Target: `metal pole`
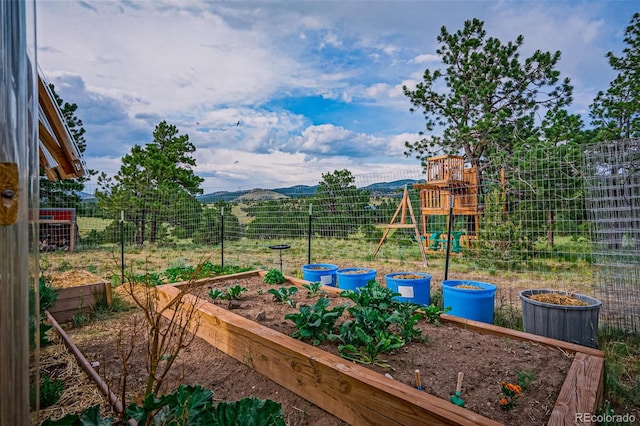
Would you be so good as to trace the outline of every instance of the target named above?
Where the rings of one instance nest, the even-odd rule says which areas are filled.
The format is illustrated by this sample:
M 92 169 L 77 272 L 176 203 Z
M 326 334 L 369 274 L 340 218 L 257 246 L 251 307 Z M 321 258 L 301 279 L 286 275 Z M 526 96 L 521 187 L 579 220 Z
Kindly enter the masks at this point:
M 311 248 L 312 228 L 312 204 L 309 204 L 309 208 L 308 233 L 308 264 L 311 264 Z
M 452 228 L 453 216 L 454 196 L 451 192 L 450 197 L 450 204 L 448 220 L 447 239 L 446 254 L 445 261 L 445 265 L 444 280 L 448 280 L 449 261 L 450 257 L 451 241 Z
M 125 284 L 125 262 L 124 245 L 125 247 L 124 238 L 125 233 L 124 230 L 124 212 L 122 209 L 121 212 L 120 228 L 121 246 L 121 284 Z
M 224 206 L 222 206 L 221 209 L 221 227 L 220 231 L 221 247 L 221 267 L 224 268 Z

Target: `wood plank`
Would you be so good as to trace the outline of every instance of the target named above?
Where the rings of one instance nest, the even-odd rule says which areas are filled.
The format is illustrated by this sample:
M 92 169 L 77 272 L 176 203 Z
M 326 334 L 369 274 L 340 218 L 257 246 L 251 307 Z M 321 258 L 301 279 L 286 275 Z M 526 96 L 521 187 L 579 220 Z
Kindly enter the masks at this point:
M 604 370 L 604 358 L 582 353 L 576 353 L 549 420 L 548 426 L 582 424 L 587 422 L 580 421 L 580 414 L 594 414 L 601 403 L 603 392 Z
M 228 280 L 240 278 L 244 278 L 249 277 L 260 274 L 262 272 L 262 276 L 266 275 L 266 271 L 253 270 L 251 271 L 243 272 L 214 277 L 207 277 L 194 280 L 196 287 L 198 287 L 212 283 Z M 177 283 L 170 284 L 175 287 L 180 287 L 188 284 L 189 280 Z M 304 283 L 308 283 L 305 280 Z
M 109 306 L 111 305 L 110 294 L 110 286 L 104 282 L 88 284 L 78 286 L 58 289 L 58 295 L 56 301 L 49 311 L 58 322 L 65 322 L 71 320 L 76 313 L 81 312 L 88 313 L 103 299 Z
M 57 289 L 58 294 L 57 299 L 58 300 L 86 297 L 88 296 L 103 295 L 105 294 L 106 283 L 101 281 L 102 282 L 81 285 L 77 286 Z
M 600 350 L 576 344 L 537 335 L 481 322 L 453 316 L 447 314 L 443 314 L 440 321 L 457 325 L 463 328 L 473 330 L 484 334 L 497 335 L 503 337 L 507 337 L 524 341 L 529 341 L 551 347 L 559 348 L 565 351 L 573 353 L 583 353 L 598 357 L 604 358 L 604 352 Z
M 78 314 L 81 313 L 88 315 L 92 309 L 86 306 L 81 309 L 78 308 L 65 310 L 61 310 L 54 312 L 49 313 L 55 318 L 57 322 L 62 323 L 70 321 Z
M 403 425 L 418 424 L 441 425 L 498 425 L 499 423 L 402 383 L 397 382 L 373 371 L 285 335 L 188 294 L 184 299 L 184 303 L 197 306 L 199 322 L 196 334 L 229 355 L 235 358 L 276 382 L 352 425 Z M 157 286 L 158 302 L 160 307 L 165 306 L 180 291 L 171 285 Z
M 51 135 L 43 124 L 39 121 L 39 128 L 44 127 L 49 135 L 55 139 L 55 141 L 42 141 L 46 144 L 49 144 L 48 148 L 55 149 L 51 153 L 58 163 L 60 167 L 58 170 L 64 173 L 68 178 L 85 176 L 84 166 L 74 140 L 69 132 L 61 112 L 48 88 L 43 80 L 38 75 L 38 99 L 41 110 L 53 133 Z

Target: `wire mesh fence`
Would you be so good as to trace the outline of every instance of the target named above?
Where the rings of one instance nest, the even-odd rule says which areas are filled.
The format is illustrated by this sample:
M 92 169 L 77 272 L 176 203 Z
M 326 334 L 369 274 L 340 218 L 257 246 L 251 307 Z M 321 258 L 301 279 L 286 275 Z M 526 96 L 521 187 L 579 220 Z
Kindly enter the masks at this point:
M 593 255 L 594 277 L 603 306 L 602 314 L 605 321 L 614 327 L 636 332 L 640 331 L 640 139 L 628 139 L 595 145 L 585 151 L 586 190 L 586 205 L 594 243 Z
M 473 168 L 460 157 L 450 156 L 435 157 L 427 166 L 392 172 L 352 176 L 347 170 L 328 172 L 317 182 L 260 183 L 260 188 L 204 188 L 199 196 L 151 188 L 114 197 L 102 188 L 86 186 L 73 203 L 56 204 L 55 197 L 43 197 L 40 230 L 42 256 L 55 267 L 100 268 L 97 264 L 108 257 L 117 266 L 120 250 L 126 250 L 127 268 L 159 270 L 210 256 L 211 261 L 263 268 L 278 267 L 281 258 L 286 273 L 296 275 L 305 263 L 331 263 L 342 267 L 369 267 L 377 269 L 380 282 L 386 273 L 410 270 L 433 274 L 432 286 L 436 289 L 446 267 L 450 278 L 491 282 L 499 285 L 498 301 L 519 305 L 518 291 L 533 288 L 560 289 L 604 298 L 605 318 L 621 328 L 637 330 L 639 294 L 638 286 L 638 189 L 636 140 L 614 149 L 615 143 L 581 149 L 559 146 L 552 150 L 533 146 L 511 153 L 489 167 Z M 274 245 L 288 245 L 283 251 L 268 248 Z M 452 258 L 445 266 L 447 250 Z

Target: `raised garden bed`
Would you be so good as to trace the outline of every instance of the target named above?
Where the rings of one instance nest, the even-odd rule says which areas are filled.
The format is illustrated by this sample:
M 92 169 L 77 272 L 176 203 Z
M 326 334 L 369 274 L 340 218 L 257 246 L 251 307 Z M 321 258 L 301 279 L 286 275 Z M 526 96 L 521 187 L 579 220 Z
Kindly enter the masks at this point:
M 430 392 L 440 392 L 440 397 L 416 389 L 399 371 L 404 369 L 413 375 L 413 365 L 409 364 L 390 372 L 395 379 L 386 378 L 381 372 L 353 363 L 317 347 L 312 346 L 209 302 L 191 296 L 185 302 L 199 305 L 200 324 L 197 335 L 236 359 L 350 424 L 501 424 L 496 420 L 450 403 L 447 396 L 454 388 L 457 371 L 437 371 L 437 358 L 422 366 L 425 386 Z M 548 408 L 551 413 L 548 419 L 549 424 L 573 423 L 575 413 L 595 412 L 601 397 L 604 360 L 600 351 L 490 325 L 443 315 L 443 329 L 455 333 L 481 333 L 477 339 L 498 336 L 498 340 L 515 352 L 532 350 L 543 345 L 570 355 L 564 377 L 555 391 L 555 399 Z M 473 387 L 496 386 L 499 378 L 474 377 L 466 372 L 468 386 L 463 387 L 463 396 L 469 397 L 469 407 L 478 410 L 478 402 L 472 402 Z M 243 278 L 261 277 L 257 271 L 223 279 L 203 280 L 203 285 L 222 287 L 235 284 Z M 456 341 L 450 339 L 449 353 L 440 352 L 442 359 L 462 351 L 469 352 L 469 359 L 480 356 L 480 348 L 455 347 Z M 168 285 L 158 287 L 159 302 L 163 304 L 177 293 L 177 288 Z M 453 380 L 445 378 L 443 383 L 435 381 L 436 374 L 452 376 Z M 287 285 L 307 283 L 290 277 Z M 464 359 L 460 358 L 459 370 L 469 369 Z M 509 372 L 498 371 L 497 377 L 502 377 Z M 340 291 L 327 287 L 326 291 Z M 498 370 L 503 366 L 495 365 Z
M 111 285 L 100 278 L 87 271 L 75 270 L 54 274 L 50 277 L 52 287 L 56 289 L 58 293 L 55 304 L 49 310 L 50 314 L 59 322 L 64 322 L 72 320 L 74 316 L 81 314 L 86 316 L 97 305 L 102 303 L 111 306 L 112 300 L 112 296 Z

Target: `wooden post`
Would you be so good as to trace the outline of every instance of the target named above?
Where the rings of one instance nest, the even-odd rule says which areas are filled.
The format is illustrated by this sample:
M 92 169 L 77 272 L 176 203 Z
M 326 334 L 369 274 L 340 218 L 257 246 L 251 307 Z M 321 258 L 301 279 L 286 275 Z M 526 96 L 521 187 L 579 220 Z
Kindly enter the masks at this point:
M 419 245 L 424 264 L 427 267 L 427 262 L 425 250 L 420 234 L 419 230 L 412 207 L 407 188 L 407 186 L 405 185 L 402 199 L 391 220 L 387 226 L 373 254 L 374 259 L 376 257 L 385 240 L 392 229 L 410 228 L 414 230 L 415 239 Z M 411 224 L 406 223 L 406 217 L 407 209 L 409 210 L 412 221 Z M 400 212 L 402 212 L 399 223 L 395 223 Z

